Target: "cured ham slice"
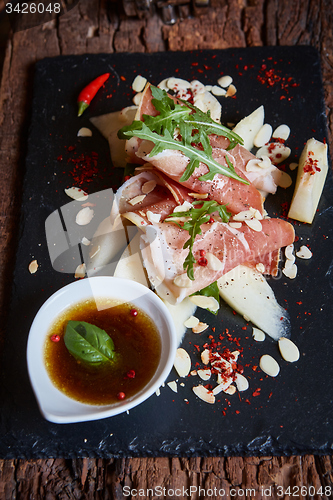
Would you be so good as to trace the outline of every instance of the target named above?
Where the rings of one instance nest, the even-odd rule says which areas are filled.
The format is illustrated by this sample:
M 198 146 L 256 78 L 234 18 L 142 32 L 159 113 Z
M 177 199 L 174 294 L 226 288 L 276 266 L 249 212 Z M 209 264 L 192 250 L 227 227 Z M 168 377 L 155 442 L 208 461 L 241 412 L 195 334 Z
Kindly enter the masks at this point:
M 190 280 L 187 276 L 183 266 L 188 250 L 182 248 L 189 236 L 188 232 L 171 223 L 154 224 L 147 226 L 145 234 L 141 238 L 141 250 L 145 267 L 150 281 L 160 296 L 171 303 L 179 303 L 186 297 L 204 288 L 238 265 L 244 263 L 252 265 L 256 265 L 263 256 L 289 244 L 294 241 L 294 230 L 291 224 L 283 220 L 277 219 L 263 219 L 262 224 L 262 232 L 254 231 L 245 224 L 238 230 L 225 223 L 217 222 L 201 225 L 202 233 L 196 237 L 193 248 L 193 254 L 197 262 L 194 266 L 194 280 Z M 203 266 L 198 264 L 203 249 L 207 260 L 207 265 Z
M 201 181 L 200 177 L 208 172 L 207 166 L 201 163 L 188 180 L 181 183 L 185 187 L 194 192 L 204 194 L 208 194 L 208 198 L 216 201 L 220 204 L 226 204 L 229 211 L 233 213 L 237 213 L 252 207 L 263 213 L 263 198 L 259 191 L 252 185 L 243 183 L 220 174 L 216 174 L 213 180 L 209 181 Z M 149 162 L 166 175 L 175 181 L 179 182 L 190 160 L 178 150 L 166 150 L 152 157 L 148 156 L 152 148 L 152 143 L 143 140 L 136 155 L 145 161 Z M 231 162 L 236 165 L 235 160 L 231 153 L 216 147 L 213 151 L 213 158 L 219 163 L 228 166 L 225 159 L 226 153 Z M 235 166 L 236 173 L 241 177 L 246 179 L 245 175 Z

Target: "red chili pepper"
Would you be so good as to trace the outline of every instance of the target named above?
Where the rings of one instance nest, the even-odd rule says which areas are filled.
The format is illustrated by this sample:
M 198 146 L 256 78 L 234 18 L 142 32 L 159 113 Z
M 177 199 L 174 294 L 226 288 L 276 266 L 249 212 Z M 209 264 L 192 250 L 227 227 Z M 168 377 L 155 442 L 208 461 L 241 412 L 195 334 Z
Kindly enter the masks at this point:
M 81 116 L 82 114 L 88 107 L 98 91 L 103 85 L 109 77 L 111 73 L 105 73 L 95 79 L 86 86 L 80 93 L 77 100 L 78 104 L 78 116 Z

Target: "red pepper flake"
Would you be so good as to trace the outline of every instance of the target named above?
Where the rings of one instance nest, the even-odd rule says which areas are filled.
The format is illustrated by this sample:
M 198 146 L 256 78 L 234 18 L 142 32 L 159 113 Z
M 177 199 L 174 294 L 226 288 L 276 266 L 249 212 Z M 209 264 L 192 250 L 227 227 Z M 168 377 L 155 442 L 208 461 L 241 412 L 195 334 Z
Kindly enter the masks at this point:
M 125 78 L 122 74 L 120 77 L 120 78 L 122 81 L 126 81 L 126 76 Z
M 193 66 L 198 66 L 198 62 L 194 62 L 190 65 Z
M 253 392 L 252 396 L 255 397 L 259 396 L 261 391 L 261 390 L 262 389 L 258 388 Z
M 299 301 L 295 303 L 299 304 L 297 305 L 302 305 L 302 301 Z

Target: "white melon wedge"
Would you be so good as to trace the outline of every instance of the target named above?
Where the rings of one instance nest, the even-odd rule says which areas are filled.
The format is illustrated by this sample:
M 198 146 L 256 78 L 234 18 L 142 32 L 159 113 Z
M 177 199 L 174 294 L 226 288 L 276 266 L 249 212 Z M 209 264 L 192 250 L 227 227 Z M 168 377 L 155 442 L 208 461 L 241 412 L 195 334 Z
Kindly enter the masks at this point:
M 295 188 L 294 193 L 288 215 L 288 217 L 299 221 L 311 224 L 317 209 L 324 185 L 328 170 L 328 150 L 327 145 L 313 138 L 308 140 L 302 152 L 299 163 Z
M 237 312 L 243 316 L 246 320 L 251 322 L 274 339 L 277 340 L 281 337 L 289 335 L 290 324 L 288 316 L 284 308 L 279 305 L 273 291 L 263 275 L 259 272 L 246 266 L 240 265 L 220 278 L 217 282 L 219 289 L 220 296 Z
M 125 167 L 127 162 L 126 159 L 125 140 L 119 139 L 117 135 L 118 130 L 124 126 L 132 123 L 138 106 L 129 106 L 120 111 L 110 113 L 96 117 L 92 117 L 90 121 L 108 141 L 109 145 L 112 162 L 115 167 Z
M 265 107 L 261 106 L 244 118 L 234 127 L 233 132 L 237 133 L 243 140 L 245 148 L 250 151 L 254 146 L 254 140 L 259 131 L 264 123 L 264 108 Z

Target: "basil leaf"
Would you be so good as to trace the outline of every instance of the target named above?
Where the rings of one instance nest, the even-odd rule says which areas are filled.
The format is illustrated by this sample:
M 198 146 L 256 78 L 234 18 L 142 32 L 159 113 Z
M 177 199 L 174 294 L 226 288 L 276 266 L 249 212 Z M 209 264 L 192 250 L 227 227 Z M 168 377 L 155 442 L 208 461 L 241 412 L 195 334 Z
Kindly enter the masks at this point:
M 78 321 L 68 321 L 64 337 L 64 341 L 67 349 L 77 360 L 85 362 L 95 366 L 97 366 L 107 362 L 114 361 L 117 356 L 114 350 L 114 344 L 112 339 L 105 331 L 90 323 Z

